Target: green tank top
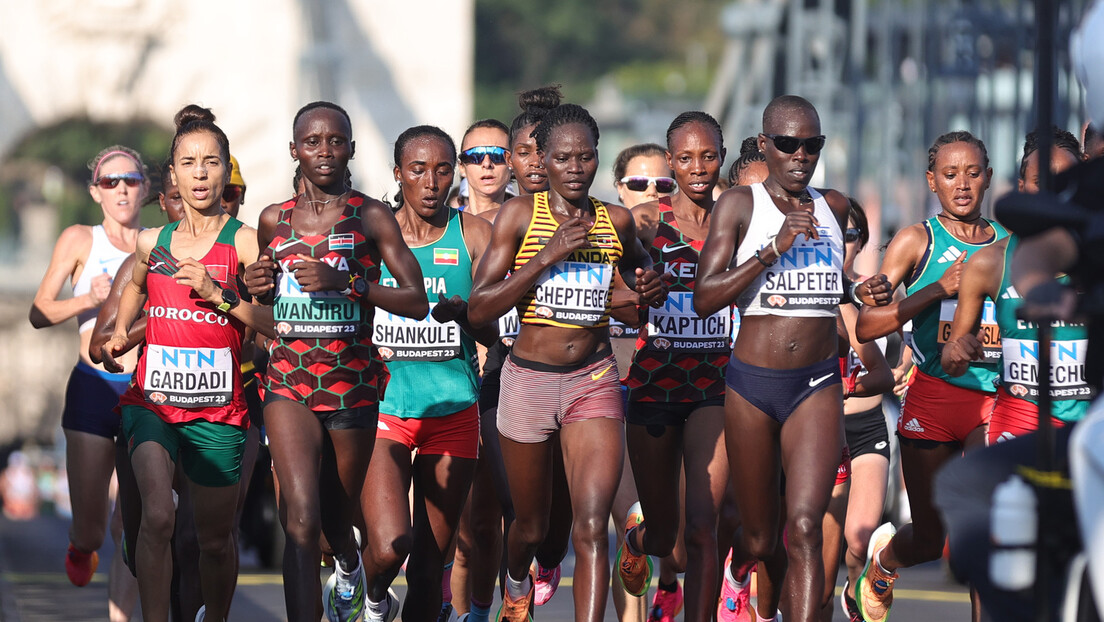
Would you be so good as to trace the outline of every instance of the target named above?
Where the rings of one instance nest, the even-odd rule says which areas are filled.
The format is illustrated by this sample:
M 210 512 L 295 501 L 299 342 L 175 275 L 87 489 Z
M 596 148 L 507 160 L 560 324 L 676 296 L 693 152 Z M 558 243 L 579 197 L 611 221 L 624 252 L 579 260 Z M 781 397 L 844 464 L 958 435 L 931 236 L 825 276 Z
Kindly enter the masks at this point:
M 1011 395 L 1037 404 L 1039 395 L 1037 324 L 1016 318 L 1016 312 L 1023 301 L 1011 283 L 1010 269 L 1013 253 L 1019 242 L 1018 236 L 1012 235 L 1009 240 L 1004 258 L 1004 269 L 998 298 L 995 302 L 997 322 L 1000 328 L 1003 357 L 1001 381 L 1003 386 Z M 1051 378 L 1052 416 L 1067 422 L 1077 421 L 1084 417 L 1094 392 L 1086 379 L 1085 367 L 1088 343 L 1087 330 L 1083 324 L 1070 324 L 1055 321 L 1052 325 L 1051 344 Z M 1067 283 L 1069 277 L 1061 277 L 1060 282 Z
M 983 333 L 982 343 L 986 361 L 971 363 L 965 374 L 959 377 L 951 377 L 943 371 L 940 360 L 942 348 L 950 333 L 957 302 L 957 296 L 932 303 L 913 318 L 912 345 L 920 371 L 959 387 L 987 392 L 995 392 L 1001 350 L 999 330 L 996 325 L 995 308 L 991 300 L 986 300 L 981 322 Z M 967 259 L 979 250 L 1008 235 L 1007 231 L 996 222 L 987 221 L 994 229 L 994 237 L 981 245 L 964 242 L 953 236 L 941 223 L 937 215 L 923 222 L 928 238 L 928 246 L 915 276 L 906 286 L 906 292 L 910 294 L 936 282 L 963 252 L 967 252 Z
M 478 364 L 474 339 L 462 331 L 457 322 L 439 323 L 431 317 L 441 293 L 447 298 L 458 295 L 467 301 L 472 287 L 472 263 L 464 239 L 459 211 L 449 208 L 450 213 L 443 236 L 431 244 L 411 249 L 421 268 L 431 312 L 424 320 L 412 320 L 377 309 L 373 333 L 373 342 L 391 374 L 379 412 L 402 418 L 421 418 L 445 416 L 464 410 L 478 400 Z M 393 287 L 398 285 L 388 267 L 384 264 L 379 284 Z

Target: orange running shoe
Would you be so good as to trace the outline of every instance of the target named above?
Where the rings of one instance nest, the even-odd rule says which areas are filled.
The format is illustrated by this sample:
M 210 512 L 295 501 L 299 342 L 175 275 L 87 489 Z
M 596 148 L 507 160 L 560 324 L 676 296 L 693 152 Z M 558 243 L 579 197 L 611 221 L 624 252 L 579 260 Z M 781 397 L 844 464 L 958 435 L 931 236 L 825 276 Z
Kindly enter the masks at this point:
M 652 561 L 647 554 L 636 555 L 630 551 L 627 540 L 630 530 L 643 523 L 643 517 L 639 503 L 634 503 L 630 509 L 626 521 L 626 540 L 618 550 L 617 563 L 620 580 L 627 593 L 634 596 L 642 596 L 647 592 L 653 569 Z
M 888 619 L 893 600 L 893 585 L 898 576 L 895 572 L 890 574 L 882 570 L 877 561 L 880 553 L 889 543 L 896 532 L 891 523 L 885 523 L 875 530 L 870 539 L 866 564 L 856 587 L 856 598 L 863 618 L 868 622 L 883 622 Z
M 531 610 L 535 591 L 535 579 L 534 574 L 530 570 L 530 588 L 526 595 L 515 600 L 510 594 L 508 589 L 504 590 L 503 600 L 495 618 L 495 622 L 532 622 Z
M 66 571 L 69 579 L 75 586 L 80 587 L 86 586 L 91 580 L 98 566 L 98 553 L 94 551 L 90 553 L 83 553 L 79 551 L 70 543 L 68 547 L 65 563 Z

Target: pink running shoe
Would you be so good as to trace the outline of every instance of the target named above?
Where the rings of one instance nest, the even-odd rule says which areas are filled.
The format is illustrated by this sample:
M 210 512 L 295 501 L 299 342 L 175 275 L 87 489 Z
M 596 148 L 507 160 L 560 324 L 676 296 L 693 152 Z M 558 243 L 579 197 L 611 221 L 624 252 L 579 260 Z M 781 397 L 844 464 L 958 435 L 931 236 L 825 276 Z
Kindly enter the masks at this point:
M 750 616 L 751 580 L 751 570 L 754 565 L 750 562 L 740 569 L 740 574 L 744 576 L 734 587 L 727 577 L 722 575 L 722 589 L 717 610 L 717 622 L 737 622 L 742 619 L 746 619 Z M 723 568 L 727 571 L 732 561 L 732 550 L 730 549 Z
M 674 622 L 676 616 L 682 611 L 684 603 L 684 598 L 683 589 L 680 583 L 676 579 L 676 590 L 672 592 L 661 589 L 656 590 L 647 622 Z
M 561 568 L 558 563 L 553 569 L 546 569 L 535 560 L 533 563 L 535 568 L 534 575 L 535 594 L 534 599 L 535 605 L 540 606 L 546 604 L 552 597 L 557 589 L 561 579 Z

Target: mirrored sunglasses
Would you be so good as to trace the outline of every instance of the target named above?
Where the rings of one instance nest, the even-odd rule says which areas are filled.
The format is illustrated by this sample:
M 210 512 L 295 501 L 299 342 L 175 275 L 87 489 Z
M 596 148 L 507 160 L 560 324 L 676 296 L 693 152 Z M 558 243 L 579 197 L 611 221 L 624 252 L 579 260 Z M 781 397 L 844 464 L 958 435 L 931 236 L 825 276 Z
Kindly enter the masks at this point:
M 635 192 L 641 192 L 646 190 L 650 184 L 654 184 L 658 193 L 667 194 L 673 193 L 676 187 L 675 179 L 668 177 L 634 176 L 625 176 L 619 181 L 628 189 Z
M 93 183 L 101 189 L 113 189 L 117 187 L 120 182 L 124 182 L 129 187 L 134 188 L 140 185 L 144 180 L 144 176 L 138 172 L 127 172 L 129 173 L 103 175 Z
M 459 159 L 462 164 L 478 165 L 482 163 L 485 157 L 490 157 L 492 163 L 496 165 L 506 164 L 506 149 L 498 146 L 476 146 L 463 151 L 460 155 Z

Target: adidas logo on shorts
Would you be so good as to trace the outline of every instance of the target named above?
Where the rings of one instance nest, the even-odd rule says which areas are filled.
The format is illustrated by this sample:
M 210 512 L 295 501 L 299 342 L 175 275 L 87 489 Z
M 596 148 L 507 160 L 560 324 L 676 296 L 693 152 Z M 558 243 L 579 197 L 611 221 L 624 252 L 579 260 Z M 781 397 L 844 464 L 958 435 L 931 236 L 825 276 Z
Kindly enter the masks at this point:
M 912 418 L 912 419 L 905 423 L 903 427 L 904 430 L 908 431 L 922 433 L 926 431 L 919 423 L 916 418 Z

